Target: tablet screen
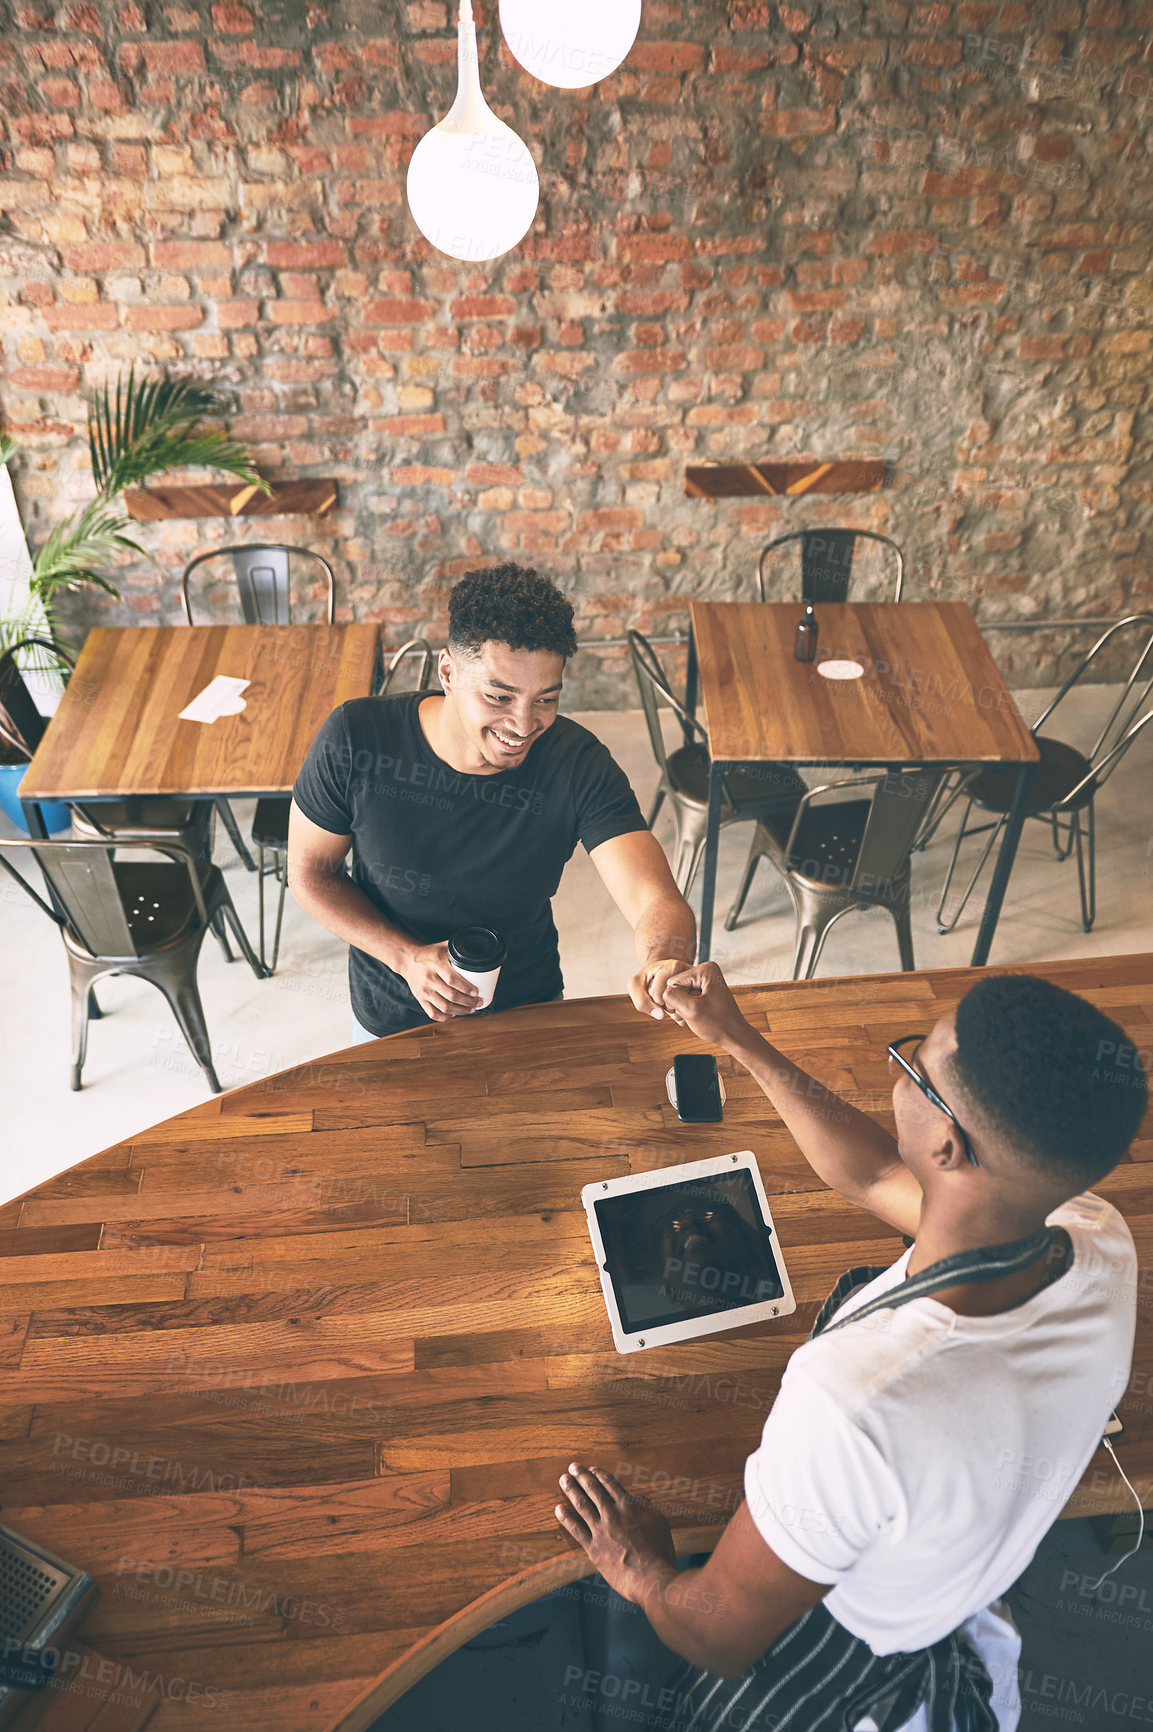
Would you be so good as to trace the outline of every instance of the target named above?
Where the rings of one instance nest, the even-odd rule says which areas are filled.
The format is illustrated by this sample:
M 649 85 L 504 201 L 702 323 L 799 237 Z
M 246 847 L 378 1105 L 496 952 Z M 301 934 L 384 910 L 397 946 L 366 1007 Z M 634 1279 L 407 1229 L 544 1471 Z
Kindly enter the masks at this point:
M 594 1206 L 623 1328 L 630 1334 L 781 1298 L 783 1288 L 751 1176 L 745 1169 L 596 1200 Z

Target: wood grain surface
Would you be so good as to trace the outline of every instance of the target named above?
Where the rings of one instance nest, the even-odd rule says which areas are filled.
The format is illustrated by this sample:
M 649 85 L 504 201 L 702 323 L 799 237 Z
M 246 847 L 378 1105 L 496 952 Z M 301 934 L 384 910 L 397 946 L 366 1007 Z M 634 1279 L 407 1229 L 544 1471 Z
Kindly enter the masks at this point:
M 0 1455 L 5 1521 L 92 1573 L 104 1592 L 82 1635 L 103 1656 L 197 1688 L 161 1691 L 152 1732 L 243 1726 L 247 1732 L 361 1732 L 388 1703 L 476 1629 L 584 1571 L 584 1559 L 553 1520 L 557 1477 L 575 1452 L 612 1469 L 667 1510 L 683 1550 L 707 1550 L 739 1501 L 743 1461 L 757 1442 L 785 1365 L 844 1267 L 896 1259 L 903 1247 L 891 1229 L 822 1186 L 748 1075 L 721 1056 L 728 1097 L 722 1125 L 682 1126 L 666 1100 L 664 1072 L 690 1037 L 617 998 L 581 1000 L 442 1024 L 336 1054 L 217 1098 L 106 1151 L 0 1209 Z M 586 1182 L 748 1147 L 757 1154 L 800 1309 L 792 1317 L 669 1349 L 621 1357 L 614 1351 L 579 1194 Z M 984 971 L 966 969 L 757 986 L 737 993 L 751 1021 L 809 1070 L 889 1123 L 886 1042 L 928 1028 Z M 1138 1338 L 1119 1457 L 1137 1487 L 1153 1491 L 1153 1135 L 1098 1188 L 1126 1213 L 1139 1249 Z M 1139 1049 L 1153 1047 L 1153 957 L 1047 964 L 1036 971 L 1088 996 L 1124 1025 Z M 1100 1452 L 1066 1513 L 1125 1509 L 1128 1492 Z
M 821 460 L 798 459 L 784 462 L 763 461 L 751 464 L 711 464 L 686 467 L 684 489 L 686 496 L 713 499 L 744 496 L 867 493 L 880 491 L 888 478 L 888 466 L 884 460 L 866 459 Z
M 139 521 L 156 521 L 177 518 L 280 516 L 295 515 L 321 516 L 335 505 L 338 499 L 337 482 L 329 480 L 297 480 L 270 484 L 268 494 L 250 484 L 235 484 L 131 489 L 125 495 L 125 505 L 130 517 Z
M 818 673 L 818 662 L 802 663 L 794 658 L 795 629 L 804 609 L 801 603 L 716 603 L 693 600 L 691 614 L 710 749 L 715 760 L 853 764 L 937 762 L 1033 761 L 1039 754 L 968 607 L 962 603 L 818 604 L 818 658 L 856 661 L 865 669 L 862 678 L 832 681 Z
M 311 625 L 93 628 L 20 790 L 23 799 L 120 798 L 131 795 L 266 794 L 290 791 L 316 732 L 333 707 L 371 692 L 378 631 L 376 624 Z M 243 712 L 206 724 L 179 719 L 179 712 L 219 674 L 249 679 Z

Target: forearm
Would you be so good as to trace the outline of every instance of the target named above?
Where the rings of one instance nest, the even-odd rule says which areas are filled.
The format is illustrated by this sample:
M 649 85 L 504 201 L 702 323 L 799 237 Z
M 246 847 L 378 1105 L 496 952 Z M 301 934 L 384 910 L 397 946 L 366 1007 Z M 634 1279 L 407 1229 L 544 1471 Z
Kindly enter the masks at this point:
M 698 1568 L 680 1571 L 662 1562 L 654 1562 L 645 1578 L 638 1601 L 663 1644 L 686 1660 L 720 1676 L 740 1677 L 752 1661 L 733 1643 L 728 1601 L 707 1586 L 706 1569 Z
M 309 914 L 338 938 L 376 958 L 399 974 L 415 949 L 414 940 L 383 917 L 364 894 L 341 869 L 331 873 L 295 867 L 290 859 L 289 880 L 296 902 Z
M 682 898 L 677 894 L 672 896 L 660 895 L 653 898 L 640 913 L 634 927 L 634 940 L 637 958 L 642 966 L 661 960 L 673 960 L 691 964 L 695 956 L 697 938 L 695 916 Z
M 745 1023 L 723 1042 L 726 1051 L 751 1074 L 779 1115 L 813 1170 L 831 1187 L 852 1200 L 859 1201 L 888 1169 L 899 1161 L 895 1139 L 875 1121 L 809 1075 Z

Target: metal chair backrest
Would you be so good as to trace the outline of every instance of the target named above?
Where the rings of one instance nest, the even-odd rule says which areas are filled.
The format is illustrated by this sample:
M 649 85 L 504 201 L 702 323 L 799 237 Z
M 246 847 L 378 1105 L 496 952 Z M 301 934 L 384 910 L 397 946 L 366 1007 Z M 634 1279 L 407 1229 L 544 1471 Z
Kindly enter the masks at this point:
M 667 753 L 661 721 L 660 709 L 662 702 L 674 711 L 682 730 L 684 746 L 699 745 L 707 749 L 707 735 L 674 693 L 654 649 L 643 634 L 634 629 L 628 631 L 628 640 L 633 667 L 655 758 L 662 771 L 667 772 Z
M 63 926 L 91 955 L 100 958 L 146 957 L 151 949 L 142 931 L 138 939 L 130 924 L 124 888 L 113 867 L 113 857 L 118 847 L 159 853 L 169 858 L 173 875 L 183 866 L 200 919 L 207 925 L 207 912 L 191 852 L 177 844 L 134 840 L 129 844 L 91 840 L 48 841 L 18 839 L 5 842 L 5 848 L 28 848 L 33 853 L 56 905 L 54 910 L 1 855 L 0 864 L 57 924 Z
M 382 677 L 376 693 L 380 697 L 387 695 L 398 671 L 406 660 L 415 660 L 417 664 L 417 678 L 413 690 L 423 693 L 431 690 L 436 653 L 428 642 L 422 638 L 415 638 L 407 641 L 394 652 Z
M 894 603 L 901 600 L 903 585 L 903 556 L 897 543 L 887 536 L 863 529 L 827 528 L 793 532 L 770 543 L 761 552 L 756 573 L 759 601 L 766 601 L 765 561 L 774 550 L 796 541 L 801 542 L 802 601 L 814 603 L 838 603 L 847 600 L 852 571 L 856 542 L 863 539 L 879 543 L 890 550 L 895 562 Z
M 23 678 L 17 660 L 19 652 L 32 648 L 44 650 L 68 666 L 71 661 L 48 639 L 30 636 L 15 643 L 0 656 L 0 739 L 17 751 L 24 751 L 30 760 L 39 745 L 47 725 L 47 718 L 40 714 Z
M 793 823 L 786 858 L 792 858 L 796 846 L 803 846 L 805 817 L 815 807 L 843 803 L 852 789 L 868 790 L 870 805 L 855 861 L 841 888 L 866 897 L 882 895 L 905 867 L 921 827 L 948 767 L 934 766 L 888 771 L 810 789 L 802 798 Z
M 1135 659 L 1115 704 L 1087 756 L 1095 771 L 1098 786 L 1106 779 L 1122 755 L 1116 748 L 1123 743 L 1126 748 L 1137 731 L 1134 724 L 1138 712 L 1153 689 L 1153 613 L 1139 613 L 1119 619 L 1101 635 L 1032 727 L 1035 737 L 1069 693 L 1081 680 L 1119 634 L 1133 634 L 1136 638 Z M 1084 785 L 1084 779 L 1078 785 L 1078 793 Z
M 190 585 L 191 575 L 213 560 L 230 561 L 244 623 L 260 625 L 284 625 L 292 623 L 292 568 L 298 562 L 310 563 L 324 579 L 324 623 L 334 622 L 335 586 L 332 569 L 323 557 L 309 549 L 272 544 L 253 544 L 217 550 L 197 556 L 185 569 L 182 580 L 182 600 L 188 624 L 195 624 Z

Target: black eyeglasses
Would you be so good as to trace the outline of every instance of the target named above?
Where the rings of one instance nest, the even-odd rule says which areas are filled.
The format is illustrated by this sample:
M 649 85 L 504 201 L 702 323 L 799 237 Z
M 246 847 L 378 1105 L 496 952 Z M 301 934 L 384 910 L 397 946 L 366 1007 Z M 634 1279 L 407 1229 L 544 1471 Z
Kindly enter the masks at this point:
M 926 1035 L 909 1035 L 888 1045 L 887 1052 L 890 1062 L 895 1062 L 914 1082 L 927 1099 L 952 1122 L 960 1138 L 968 1161 L 975 1167 L 979 1166 L 968 1136 L 951 1109 L 913 1064 L 902 1055 L 899 1049 L 911 1042 L 922 1043 Z

